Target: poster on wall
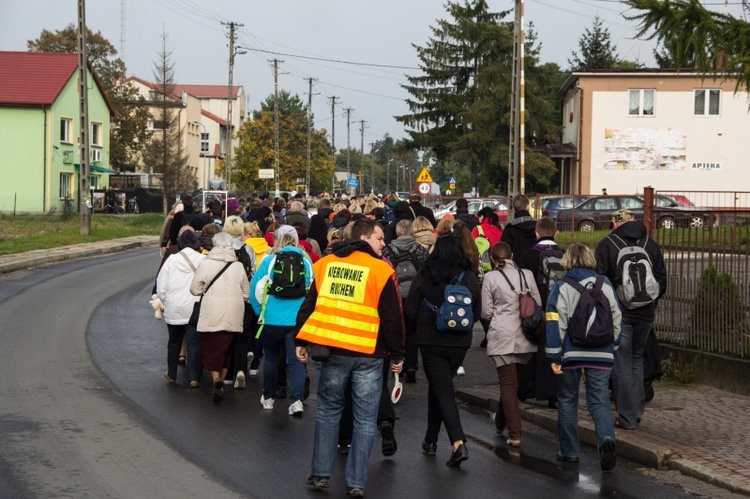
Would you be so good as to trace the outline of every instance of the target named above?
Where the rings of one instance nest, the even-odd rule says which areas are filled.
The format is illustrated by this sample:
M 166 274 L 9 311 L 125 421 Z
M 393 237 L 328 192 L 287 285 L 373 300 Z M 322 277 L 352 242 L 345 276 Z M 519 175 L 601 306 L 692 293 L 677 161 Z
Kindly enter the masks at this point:
M 605 128 L 605 146 L 603 168 L 611 170 L 662 170 L 673 171 L 686 169 L 686 129 L 670 128 Z

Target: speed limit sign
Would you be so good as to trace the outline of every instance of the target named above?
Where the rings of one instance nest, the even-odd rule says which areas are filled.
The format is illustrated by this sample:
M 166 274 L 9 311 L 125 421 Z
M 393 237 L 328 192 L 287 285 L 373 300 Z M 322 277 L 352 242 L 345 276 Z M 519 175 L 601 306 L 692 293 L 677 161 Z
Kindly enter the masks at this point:
M 420 183 L 418 189 L 420 193 L 425 195 L 430 193 L 431 187 L 429 183 Z

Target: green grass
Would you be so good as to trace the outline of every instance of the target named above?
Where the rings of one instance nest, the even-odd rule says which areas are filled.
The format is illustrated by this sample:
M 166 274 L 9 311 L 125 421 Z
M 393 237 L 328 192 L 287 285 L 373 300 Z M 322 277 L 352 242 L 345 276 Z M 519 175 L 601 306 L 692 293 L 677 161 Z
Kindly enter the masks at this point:
M 77 215 L 66 219 L 60 215 L 0 215 L 0 254 L 12 254 L 32 250 L 41 249 L 141 235 L 159 235 L 164 219 L 163 215 L 156 213 L 147 213 L 138 215 L 126 215 L 122 216 L 99 214 L 92 215 L 90 236 L 81 236 L 80 219 Z

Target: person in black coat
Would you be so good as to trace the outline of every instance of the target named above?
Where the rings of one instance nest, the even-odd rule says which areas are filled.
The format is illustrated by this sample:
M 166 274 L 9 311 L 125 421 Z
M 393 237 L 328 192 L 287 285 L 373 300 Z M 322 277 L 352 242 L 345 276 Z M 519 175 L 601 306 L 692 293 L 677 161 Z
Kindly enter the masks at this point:
M 533 218 L 528 210 L 529 206 L 529 199 L 523 195 L 518 195 L 513 198 L 514 215 L 514 219 L 505 226 L 500 242 L 505 242 L 511 247 L 513 254 L 512 260 L 518 264 L 521 258 L 526 251 L 536 244 L 537 239 L 536 230 L 536 219 Z
M 194 209 L 192 196 L 187 195 L 182 198 L 182 202 L 184 207 L 183 211 L 175 214 L 169 229 L 169 238 L 172 245 L 176 245 L 180 229 L 186 225 L 191 225 L 197 232 L 202 228 L 202 224 L 195 225 L 199 214 Z
M 399 201 L 394 205 L 393 211 L 395 218 L 388 226 L 385 231 L 385 243 L 387 245 L 397 238 L 396 231 L 396 226 L 399 221 L 405 219 L 413 221 L 415 218 L 414 213 L 409 204 L 405 201 Z
M 436 227 L 437 224 L 433 212 L 430 208 L 426 207 L 421 204 L 422 200 L 422 196 L 418 194 L 415 194 L 410 197 L 410 205 L 416 217 L 422 216 L 429 220 L 433 227 Z
M 456 208 L 455 219 L 463 222 L 468 227 L 470 232 L 475 227 L 479 224 L 479 219 L 475 215 L 468 212 L 468 202 L 466 198 L 459 198 L 456 202 Z

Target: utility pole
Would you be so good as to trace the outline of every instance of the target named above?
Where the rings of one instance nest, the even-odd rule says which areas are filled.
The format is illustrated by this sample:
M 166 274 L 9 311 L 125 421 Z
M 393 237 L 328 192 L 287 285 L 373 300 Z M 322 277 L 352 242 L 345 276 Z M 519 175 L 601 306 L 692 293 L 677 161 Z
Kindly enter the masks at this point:
M 350 161 L 351 157 L 350 138 L 350 120 L 352 108 L 345 108 L 347 115 L 347 162 L 346 164 L 347 178 L 347 182 L 350 176 Z
M 361 144 L 361 151 L 360 172 L 360 176 L 362 180 L 360 182 L 360 194 L 364 194 L 364 181 L 363 183 L 364 175 L 364 138 L 365 120 L 360 120 Z
M 310 182 L 311 160 L 311 143 L 312 121 L 312 113 L 311 109 L 312 101 L 312 84 L 314 80 L 313 78 L 308 78 L 309 87 L 308 94 L 308 120 L 307 143 L 306 173 L 305 196 L 310 196 Z
M 375 194 L 374 193 L 375 181 L 375 164 L 376 164 L 374 156 L 374 149 L 375 143 L 370 142 L 372 143 L 369 143 L 371 147 L 371 152 L 370 154 L 372 163 L 371 172 L 371 193 Z
M 88 237 L 91 233 L 91 217 L 87 202 L 90 188 L 89 159 L 88 103 L 88 68 L 87 64 L 88 54 L 86 43 L 85 0 L 78 0 L 78 28 L 77 32 L 78 50 L 78 81 L 80 124 L 80 138 L 79 142 L 80 156 L 80 167 L 78 197 L 78 201 L 80 217 L 80 227 L 81 235 Z
M 337 96 L 332 96 L 328 99 L 331 101 L 331 118 L 332 122 L 331 131 L 331 142 L 334 156 L 336 154 L 335 141 L 335 108 Z
M 222 25 L 229 25 L 229 59 L 227 117 L 227 135 L 226 139 L 227 145 L 225 159 L 225 176 L 226 188 L 229 189 L 231 177 L 233 132 L 232 111 L 234 98 L 233 91 L 233 71 L 235 52 L 234 42 L 236 38 L 235 27 L 239 27 L 244 26 L 244 24 L 232 22 L 222 22 Z
M 280 198 L 280 179 L 279 156 L 279 126 L 278 103 L 278 62 L 284 62 L 277 59 L 273 59 L 274 71 L 274 115 L 275 137 L 275 196 Z
M 510 134 L 509 143 L 509 169 L 508 196 L 512 198 L 519 194 L 525 194 L 525 157 L 524 153 L 525 139 L 524 121 L 525 115 L 524 95 L 525 91 L 524 70 L 524 0 L 515 0 L 514 44 L 513 53 L 513 70 L 511 96 Z M 509 217 L 512 217 L 512 202 L 509 206 Z
M 126 28 L 126 0 L 121 0 L 121 21 L 120 44 L 120 51 L 119 58 L 124 61 L 125 59 L 125 50 Z

